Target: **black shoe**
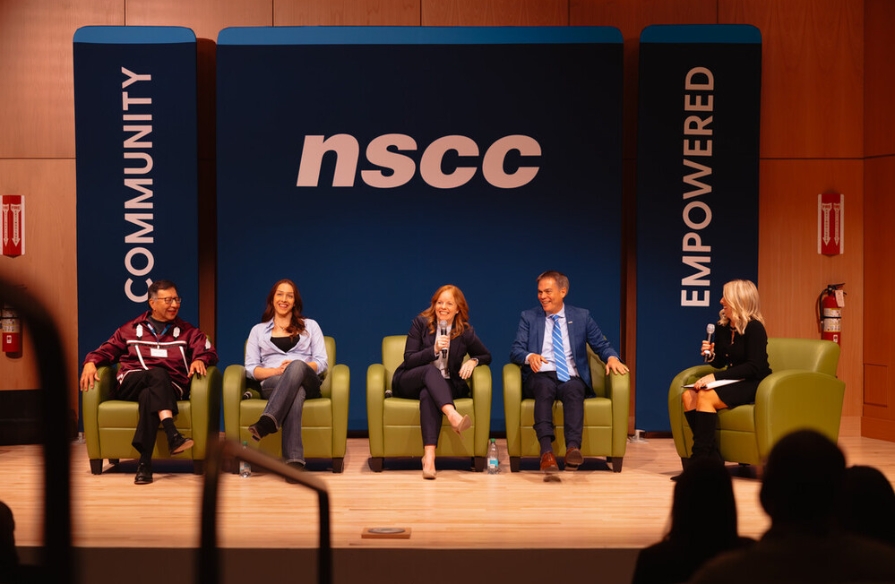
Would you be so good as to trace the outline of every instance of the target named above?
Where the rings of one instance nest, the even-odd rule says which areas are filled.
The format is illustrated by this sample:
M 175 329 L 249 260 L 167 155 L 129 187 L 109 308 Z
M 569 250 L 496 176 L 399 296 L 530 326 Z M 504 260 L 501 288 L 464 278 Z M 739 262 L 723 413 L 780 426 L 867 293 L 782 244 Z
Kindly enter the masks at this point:
M 248 427 L 248 429 L 254 441 L 259 441 L 269 434 L 275 433 L 277 432 L 277 428 L 276 424 L 272 418 L 263 414 L 256 423 Z
M 140 462 L 138 466 L 135 478 L 134 483 L 138 485 L 146 484 L 150 484 L 153 482 L 152 471 L 151 465 L 146 463 Z
M 302 472 L 305 470 L 305 465 L 296 461 L 286 463 L 289 467 Z M 299 481 L 289 477 L 286 477 L 286 482 L 290 484 L 297 484 Z
M 178 432 L 176 435 L 169 439 L 168 443 L 170 455 L 175 455 L 185 451 L 194 445 L 194 440 L 185 437 Z

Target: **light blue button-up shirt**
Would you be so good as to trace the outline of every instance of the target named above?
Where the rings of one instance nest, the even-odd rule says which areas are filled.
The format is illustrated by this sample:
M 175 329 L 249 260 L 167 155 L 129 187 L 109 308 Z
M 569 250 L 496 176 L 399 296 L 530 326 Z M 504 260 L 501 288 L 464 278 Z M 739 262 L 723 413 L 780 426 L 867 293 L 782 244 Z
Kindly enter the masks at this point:
M 247 375 L 254 379 L 254 371 L 255 367 L 274 368 L 279 367 L 283 360 L 299 360 L 309 363 L 317 363 L 317 376 L 323 377 L 324 373 L 328 367 L 327 357 L 323 335 L 319 326 L 314 320 L 305 318 L 304 321 L 306 329 L 299 337 L 298 343 L 287 352 L 282 351 L 271 340 L 271 335 L 274 325 L 273 320 L 255 325 L 250 332 L 246 345 L 245 366 Z

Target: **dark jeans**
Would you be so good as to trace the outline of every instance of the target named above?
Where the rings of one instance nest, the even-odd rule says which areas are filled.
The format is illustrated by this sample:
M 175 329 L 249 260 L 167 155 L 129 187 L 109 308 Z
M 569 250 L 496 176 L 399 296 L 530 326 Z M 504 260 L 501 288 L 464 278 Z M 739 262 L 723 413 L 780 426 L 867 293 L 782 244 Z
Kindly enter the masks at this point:
M 178 412 L 177 405 L 178 393 L 166 370 L 156 367 L 141 371 L 131 371 L 125 375 L 115 395 L 116 399 L 138 402 L 139 419 L 132 443 L 135 449 L 142 454 L 151 454 L 156 437 L 160 421 L 158 412 L 162 410 L 171 410 L 175 416 Z M 188 387 L 185 392 L 183 399 L 188 399 Z
M 534 418 L 535 422 L 533 427 L 539 440 L 545 437 L 549 437 L 551 441 L 555 440 L 555 427 L 553 423 L 553 404 L 557 399 L 563 403 L 564 435 L 567 449 L 570 446 L 580 447 L 583 428 L 583 402 L 587 387 L 580 377 L 574 377 L 565 382 L 559 382 L 555 371 L 532 373 L 523 385 L 523 397 L 535 400 Z
M 441 408 L 448 404 L 453 404 L 452 391 L 448 380 L 443 377 L 440 370 L 431 364 L 427 364 L 404 371 L 400 376 L 393 381 L 393 392 L 396 397 L 411 399 L 418 399 L 420 403 L 420 425 L 424 445 L 437 445 L 438 438 L 442 426 L 443 414 Z
M 262 415 L 269 416 L 282 431 L 282 452 L 285 462 L 297 462 L 304 464 L 302 433 L 301 435 L 303 405 L 305 400 L 320 397 L 321 380 L 313 369 L 302 361 L 292 361 L 286 368 L 283 374 L 264 379 L 261 383 L 262 396 L 269 400 Z

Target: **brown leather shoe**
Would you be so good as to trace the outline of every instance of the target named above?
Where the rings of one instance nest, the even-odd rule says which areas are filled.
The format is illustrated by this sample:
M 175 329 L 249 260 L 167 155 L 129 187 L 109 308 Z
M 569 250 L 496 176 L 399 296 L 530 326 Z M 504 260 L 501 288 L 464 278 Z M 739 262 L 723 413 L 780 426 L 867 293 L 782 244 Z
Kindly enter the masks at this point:
M 552 452 L 546 452 L 541 456 L 540 463 L 540 470 L 545 473 L 550 474 L 557 473 L 559 469 L 554 455 Z
M 577 469 L 585 460 L 579 448 L 571 447 L 567 449 L 564 461 L 566 468 L 572 470 Z

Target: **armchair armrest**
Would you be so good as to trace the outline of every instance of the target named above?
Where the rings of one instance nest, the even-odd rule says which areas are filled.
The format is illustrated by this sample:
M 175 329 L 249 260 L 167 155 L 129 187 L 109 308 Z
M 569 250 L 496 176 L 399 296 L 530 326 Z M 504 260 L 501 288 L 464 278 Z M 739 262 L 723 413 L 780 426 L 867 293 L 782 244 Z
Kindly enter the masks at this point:
M 521 435 L 521 414 L 522 386 L 521 367 L 510 362 L 503 367 L 503 385 L 507 446 L 508 456 L 520 457 L 522 452 Z
M 367 374 L 367 410 L 369 443 L 372 458 L 384 457 L 383 416 L 386 385 L 386 370 L 383 364 L 373 364 L 368 367 Z
M 605 378 L 606 384 L 606 397 L 610 399 L 612 403 L 612 438 L 611 457 L 623 457 L 626 451 L 628 422 L 630 407 L 630 372 L 623 375 L 612 372 Z
M 344 458 L 347 448 L 347 431 L 349 411 L 350 387 L 350 371 L 348 366 L 344 364 L 336 364 L 330 371 L 332 414 L 333 458 Z
M 101 459 L 101 453 L 99 435 L 98 410 L 101 403 L 110 399 L 115 380 L 115 367 L 104 366 L 97 369 L 97 379 L 93 388 L 81 393 L 82 397 L 82 412 L 85 438 L 87 445 L 89 459 Z
M 786 434 L 798 428 L 812 428 L 822 433 L 835 442 L 838 438 L 845 387 L 845 382 L 826 374 L 803 370 L 787 370 L 773 373 L 764 379 L 758 386 L 755 403 L 755 422 L 758 451 L 762 457 L 766 457 L 775 443 Z
M 683 391 L 683 385 L 689 384 L 708 374 L 712 373 L 717 370 L 709 365 L 698 365 L 685 369 L 676 375 L 669 386 L 668 399 L 669 420 L 677 452 L 681 458 L 689 458 L 684 437 L 684 427 L 686 421 L 683 415 L 683 408 L 681 398 Z
M 223 377 L 223 404 L 225 435 L 228 440 L 239 442 L 239 423 L 240 403 L 248 385 L 244 366 L 239 364 L 232 364 L 225 369 Z
M 474 455 L 478 457 L 483 457 L 487 456 L 489 442 L 491 415 L 492 393 L 492 377 L 489 365 L 478 366 L 473 370 L 472 381 L 472 393 L 475 417 Z
M 194 375 L 190 385 L 190 401 L 192 413 L 192 426 L 193 438 L 195 442 L 192 454 L 193 459 L 204 460 L 209 441 L 217 440 L 220 426 L 221 408 L 222 374 L 216 366 L 207 367 L 206 376 Z

